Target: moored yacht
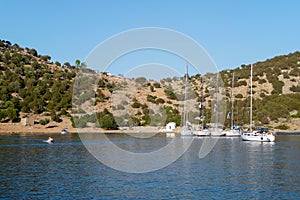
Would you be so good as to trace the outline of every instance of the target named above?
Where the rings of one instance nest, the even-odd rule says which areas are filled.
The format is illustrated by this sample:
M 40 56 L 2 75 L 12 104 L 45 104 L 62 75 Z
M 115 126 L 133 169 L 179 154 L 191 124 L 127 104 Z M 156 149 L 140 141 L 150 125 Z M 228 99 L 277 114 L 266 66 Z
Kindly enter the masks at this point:
M 275 141 L 275 137 L 272 133 L 262 129 L 261 130 L 249 132 L 242 133 L 241 136 L 242 140 L 246 141 L 250 141 L 267 142 L 271 142 Z
M 250 82 L 250 131 L 248 132 L 243 132 L 241 135 L 242 140 L 247 141 L 254 141 L 267 142 L 271 142 L 275 141 L 275 136 L 271 133 L 269 133 L 267 128 L 262 128 L 257 131 L 252 131 L 252 83 L 253 69 L 253 65 L 251 64 Z

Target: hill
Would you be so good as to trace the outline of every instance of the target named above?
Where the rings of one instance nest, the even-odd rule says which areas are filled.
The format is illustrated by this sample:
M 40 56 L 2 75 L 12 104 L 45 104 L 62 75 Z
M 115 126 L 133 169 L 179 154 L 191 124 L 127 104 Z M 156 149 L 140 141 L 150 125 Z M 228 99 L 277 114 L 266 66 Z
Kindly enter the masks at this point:
M 49 126 L 53 121 L 58 124 L 66 119 L 79 127 L 95 127 L 98 120 L 100 127 L 107 129 L 116 129 L 123 126 L 163 126 L 168 122 L 173 121 L 180 125 L 184 96 L 184 86 L 183 77 L 171 77 L 158 81 L 148 80 L 143 77 L 132 79 L 116 76 L 112 76 L 105 72 L 97 73 L 86 68 L 85 64 L 77 60 L 73 66 L 67 62 L 63 64 L 57 62 L 53 63 L 50 56 L 40 54 L 34 49 L 23 48 L 16 44 L 12 44 L 8 41 L 0 40 L 0 123 L 19 123 L 23 120 L 30 117 L 34 118 L 35 123 L 41 126 Z M 253 108 L 253 118 L 256 126 L 267 126 L 280 129 L 299 129 L 300 105 L 299 99 L 300 95 L 300 52 L 295 52 L 288 55 L 279 56 L 260 62 L 254 63 L 253 78 L 254 103 Z M 237 125 L 247 125 L 249 120 L 249 87 L 250 65 L 244 65 L 235 69 L 220 71 L 222 82 L 219 86 L 222 96 L 226 113 L 230 110 L 231 86 L 234 73 L 234 119 Z M 199 123 L 197 118 L 200 114 L 199 105 L 202 100 L 201 87 L 204 92 L 202 105 L 206 116 L 205 123 L 210 121 L 212 111 L 213 95 L 216 91 L 215 74 L 208 74 L 202 75 L 198 74 L 188 78 L 190 86 L 188 106 L 191 121 L 195 124 Z M 99 80 L 97 85 L 86 80 L 81 83 L 80 87 L 89 87 L 95 89 L 95 95 L 91 98 L 87 98 L 92 91 L 87 91 L 79 94 L 72 99 L 74 80 L 79 71 L 88 76 L 96 76 Z M 229 120 L 225 120 L 225 125 L 229 127 Z M 96 116 L 91 114 L 96 110 Z

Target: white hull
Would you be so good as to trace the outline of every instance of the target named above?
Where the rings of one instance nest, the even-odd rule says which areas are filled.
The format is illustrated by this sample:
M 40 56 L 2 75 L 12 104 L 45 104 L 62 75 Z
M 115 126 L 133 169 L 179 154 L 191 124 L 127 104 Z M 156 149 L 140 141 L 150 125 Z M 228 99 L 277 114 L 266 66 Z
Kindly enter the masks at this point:
M 61 134 L 68 134 L 69 133 L 68 130 L 64 129 L 61 131 Z
M 265 142 L 271 142 L 275 141 L 275 136 L 273 134 L 259 133 L 255 132 L 251 132 L 249 133 L 245 133 L 241 134 L 241 136 L 242 140 L 246 141 L 250 141 Z
M 49 143 L 49 144 L 54 142 L 54 140 L 52 139 L 47 139 L 49 140 L 44 140 L 44 142 Z
M 211 134 L 209 130 L 205 129 L 204 130 L 196 131 L 194 133 L 195 136 L 210 136 L 210 134 Z
M 166 137 L 175 138 L 176 137 L 176 133 L 174 132 L 167 132 L 166 135 Z
M 193 131 L 189 130 L 181 130 L 180 133 L 182 136 L 193 136 L 193 134 L 194 136 Z
M 211 136 L 212 136 L 218 137 L 225 136 L 225 134 L 221 132 L 217 132 L 219 131 L 215 132 L 211 132 Z
M 223 131 L 223 133 L 224 133 L 226 137 L 240 137 L 240 133 L 239 130 L 226 130 L 228 131 Z
M 225 133 L 223 133 L 223 129 L 215 128 L 211 128 L 209 129 L 210 131 L 210 135 L 216 137 L 225 136 Z

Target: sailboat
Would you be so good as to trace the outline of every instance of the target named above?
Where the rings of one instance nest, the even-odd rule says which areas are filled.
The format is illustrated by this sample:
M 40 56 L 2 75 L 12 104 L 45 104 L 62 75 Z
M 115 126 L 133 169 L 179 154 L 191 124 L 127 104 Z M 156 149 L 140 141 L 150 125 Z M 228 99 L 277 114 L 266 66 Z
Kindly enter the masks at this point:
M 188 111 L 187 107 L 188 91 L 188 62 L 186 65 L 185 86 L 184 97 L 184 99 L 183 117 L 182 118 L 182 128 L 180 132 L 181 135 L 184 136 L 193 136 L 194 134 L 194 129 L 192 125 L 188 120 Z
M 201 129 L 194 132 L 194 135 L 197 136 L 209 136 L 210 134 L 210 132 L 208 128 L 204 126 L 204 112 L 203 108 L 204 108 L 203 104 L 204 100 L 204 82 L 202 77 L 202 86 L 201 95 L 202 99 L 201 97 L 201 102 L 199 106 L 201 113 L 201 118 L 200 116 L 201 124 Z
M 225 136 L 230 137 L 236 137 L 240 136 L 240 132 L 239 127 L 234 126 L 234 72 L 233 74 L 232 81 L 231 98 L 231 112 L 232 113 L 228 113 L 227 119 L 231 118 L 231 126 L 230 130 L 226 130 L 222 132 L 225 133 Z M 231 114 L 231 117 L 230 115 Z
M 210 135 L 214 137 L 226 136 L 224 135 L 226 134 L 222 132 L 223 130 L 223 126 L 221 125 L 219 125 L 219 108 L 218 110 L 219 104 L 218 100 L 219 90 L 219 73 L 217 73 L 216 86 L 216 98 L 213 106 L 214 116 L 212 120 L 213 122 L 212 128 L 211 126 L 210 131 Z
M 248 132 L 243 132 L 241 135 L 242 140 L 247 141 L 252 141 L 267 142 L 271 142 L 275 141 L 275 136 L 271 133 L 269 133 L 263 129 L 255 131 L 252 131 L 252 83 L 253 69 L 253 65 L 251 64 L 250 82 L 250 131 Z

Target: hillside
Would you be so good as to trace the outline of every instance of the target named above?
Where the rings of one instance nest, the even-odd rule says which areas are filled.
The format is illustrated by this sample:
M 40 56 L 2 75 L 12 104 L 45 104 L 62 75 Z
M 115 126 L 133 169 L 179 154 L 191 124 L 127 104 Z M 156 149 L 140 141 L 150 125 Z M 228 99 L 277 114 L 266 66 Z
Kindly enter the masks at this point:
M 114 129 L 125 126 L 163 126 L 168 122 L 173 121 L 180 125 L 184 94 L 184 86 L 183 77 L 174 77 L 166 78 L 158 82 L 149 80 L 143 77 L 130 79 L 119 76 L 112 76 L 106 73 L 97 73 L 86 68 L 84 64 L 77 60 L 74 66 L 67 62 L 63 64 L 52 62 L 50 56 L 44 55 L 39 55 L 35 49 L 22 48 L 16 44 L 12 45 L 9 41 L 0 40 L 0 123 L 19 123 L 24 119 L 30 117 L 34 118 L 35 123 L 41 126 L 49 126 L 53 121 L 58 124 L 62 121 L 68 120 L 79 127 L 95 127 L 98 120 L 100 127 L 107 129 Z M 299 51 L 288 55 L 280 56 L 261 62 L 254 63 L 253 76 L 253 89 L 254 93 L 253 118 L 256 126 L 267 126 L 280 129 L 299 129 L 300 105 L 300 55 Z M 250 65 L 243 65 L 238 68 L 230 70 L 224 70 L 220 72 L 222 81 L 219 85 L 220 97 L 226 105 L 221 108 L 228 112 L 231 107 L 230 100 L 231 94 L 232 77 L 234 73 L 234 119 L 237 125 L 247 125 L 249 121 L 249 87 Z M 216 90 L 216 74 L 206 74 L 202 76 L 198 74 L 189 78 L 190 89 L 188 103 L 189 107 L 190 121 L 196 124 L 200 123 L 197 118 L 200 114 L 199 105 L 202 98 L 200 88 L 204 88 L 203 105 L 206 118 L 204 123 L 209 123 L 211 116 L 211 106 L 214 101 L 213 96 Z M 82 92 L 72 99 L 74 80 L 80 69 L 88 76 L 96 76 L 100 80 L 96 85 L 88 81 L 88 77 L 79 87 L 89 87 L 93 84 L 95 91 L 93 98 L 86 98 L 91 91 Z M 225 119 L 225 125 L 229 126 L 229 120 Z M 96 116 L 91 114 L 96 110 Z M 72 100 L 74 105 L 72 110 Z
M 18 122 L 23 118 L 33 115 L 49 116 L 49 120 L 51 119 L 57 122 L 61 121 L 60 116 L 70 116 L 69 112 L 71 108 L 72 90 L 72 80 L 76 74 L 76 68 L 68 63 L 62 65 L 58 62 L 54 63 L 50 61 L 50 56 L 44 55 L 39 55 L 35 49 L 21 48 L 16 44 L 12 45 L 9 41 L 0 40 L 0 47 L 0 121 L 3 122 Z

